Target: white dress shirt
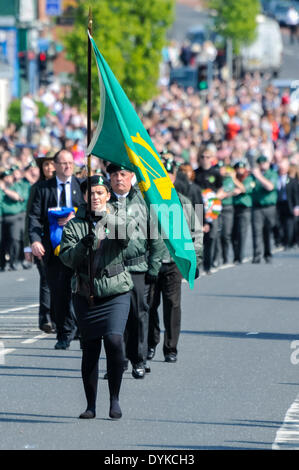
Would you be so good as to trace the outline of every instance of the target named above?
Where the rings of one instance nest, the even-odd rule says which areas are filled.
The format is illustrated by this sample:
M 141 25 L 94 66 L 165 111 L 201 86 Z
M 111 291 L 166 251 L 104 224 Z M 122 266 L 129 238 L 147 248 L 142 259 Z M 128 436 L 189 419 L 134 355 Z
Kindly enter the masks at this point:
M 62 187 L 61 184 L 65 184 L 66 204 L 67 207 L 72 207 L 71 187 L 71 183 L 72 177 L 70 176 L 65 182 L 61 181 L 56 175 L 57 185 L 57 201 L 58 207 L 60 204 L 60 196 L 62 191 Z

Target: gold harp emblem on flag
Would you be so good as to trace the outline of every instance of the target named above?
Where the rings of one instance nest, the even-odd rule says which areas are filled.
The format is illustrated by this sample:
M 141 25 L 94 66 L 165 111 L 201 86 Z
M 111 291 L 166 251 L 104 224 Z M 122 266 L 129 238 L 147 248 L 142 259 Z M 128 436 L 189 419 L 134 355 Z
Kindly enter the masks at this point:
M 156 170 L 145 160 L 140 156 L 139 156 L 130 148 L 125 144 L 126 149 L 131 163 L 138 167 L 143 175 L 144 181 L 138 183 L 142 194 L 150 189 L 151 185 L 151 181 L 149 177 L 149 173 L 153 177 L 153 181 L 160 195 L 163 200 L 171 200 L 171 190 L 174 186 L 169 177 L 163 165 L 158 156 L 147 142 L 137 132 L 136 136 L 131 136 L 133 142 L 140 145 L 144 148 L 153 156 L 160 167 L 162 172 L 162 175 Z

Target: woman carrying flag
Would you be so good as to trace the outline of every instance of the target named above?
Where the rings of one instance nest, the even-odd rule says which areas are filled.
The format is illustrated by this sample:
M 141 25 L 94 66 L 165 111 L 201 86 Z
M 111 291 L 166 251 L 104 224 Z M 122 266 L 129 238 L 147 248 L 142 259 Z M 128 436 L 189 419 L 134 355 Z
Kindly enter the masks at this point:
M 122 415 L 119 403 L 119 395 L 124 367 L 123 340 L 123 335 L 127 320 L 130 306 L 130 290 L 134 287 L 130 274 L 124 264 L 123 253 L 128 241 L 126 228 L 129 221 L 127 214 L 120 209 L 116 212 L 108 202 L 110 198 L 109 182 L 101 175 L 90 176 L 91 190 L 91 215 L 94 227 L 93 232 L 89 233 L 88 213 L 87 206 L 81 206 L 78 210 L 76 216 L 64 227 L 60 249 L 60 260 L 75 272 L 72 281 L 73 302 L 81 338 L 81 347 L 83 351 L 81 372 L 87 401 L 87 409 L 78 417 L 82 419 L 90 419 L 96 417 L 96 403 L 98 376 L 98 363 L 103 339 L 107 360 L 107 371 L 110 396 L 110 403 L 109 416 L 118 420 Z M 90 291 L 88 267 L 88 251 L 92 246 L 93 252 L 93 304 L 90 303 Z M 85 199 L 87 203 L 87 179 L 80 186 Z

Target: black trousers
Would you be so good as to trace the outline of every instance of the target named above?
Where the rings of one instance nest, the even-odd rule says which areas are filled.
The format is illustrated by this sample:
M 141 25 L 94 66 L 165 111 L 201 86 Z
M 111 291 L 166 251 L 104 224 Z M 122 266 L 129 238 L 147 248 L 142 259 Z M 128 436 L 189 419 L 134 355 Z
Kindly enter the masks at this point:
M 253 249 L 254 257 L 261 258 L 264 253 L 264 257 L 271 257 L 271 235 L 276 222 L 276 205 L 269 205 L 271 206 L 254 207 L 252 213 L 253 244 Z
M 210 224 L 210 231 L 206 233 L 204 233 L 203 246 L 203 266 L 204 270 L 208 272 L 211 269 L 212 265 L 215 248 L 217 242 L 218 230 L 218 225 L 219 223 L 217 219 Z
M 232 243 L 232 237 L 234 218 L 234 209 L 232 205 L 223 206 L 223 209 L 220 215 L 221 219 L 221 242 L 223 262 L 226 263 L 228 262 L 229 254 L 229 250 Z
M 39 274 L 40 278 L 39 293 L 39 329 L 46 323 L 52 323 L 53 326 L 55 326 L 55 321 L 53 309 L 51 307 L 51 294 L 47 279 L 45 265 L 43 261 L 36 258 L 35 261 Z
M 295 223 L 295 219 L 294 215 L 290 214 L 287 201 L 282 201 L 277 203 L 278 227 L 278 233 L 279 241 L 286 247 L 290 247 L 294 244 Z
M 181 323 L 181 286 L 182 276 L 174 262 L 169 264 L 163 263 L 160 269 L 157 282 L 151 286 L 150 293 L 149 324 L 149 329 L 148 344 L 149 348 L 156 347 L 160 340 L 160 330 L 158 309 L 160 304 L 162 293 L 163 307 L 163 320 L 165 329 L 164 334 L 163 351 L 164 355 L 171 353 L 177 354 L 177 347 L 180 333 Z
M 3 240 L 3 236 L 2 235 L 3 229 L 2 216 L 0 216 L 0 259 L 2 255 Z M 2 264 L 1 258 L 0 260 L 0 268 L 3 267 Z
M 2 223 L 2 239 L 0 259 L 0 267 L 4 268 L 6 263 L 5 260 L 5 254 L 9 254 L 9 265 L 11 266 L 19 262 L 21 255 L 22 238 L 24 227 L 24 212 L 19 214 L 11 215 L 7 215 L 3 216 Z
M 64 265 L 57 256 L 51 255 L 47 263 L 45 263 L 45 269 L 47 281 L 50 289 L 50 292 L 53 303 L 53 307 L 58 341 L 65 341 L 69 342 L 73 339 L 77 332 L 77 329 L 71 294 L 71 278 L 73 273 L 72 270 Z
M 234 209 L 234 215 L 233 238 L 234 261 L 242 262 L 244 258 L 245 254 L 245 249 L 248 230 L 250 225 L 251 217 L 251 208 L 246 207 L 241 205 L 237 205 Z
M 145 285 L 145 273 L 138 273 L 132 272 L 131 275 L 133 281 L 134 287 L 131 291 L 131 298 L 130 309 L 124 335 L 125 349 L 125 353 L 127 358 L 132 364 L 136 364 L 145 362 L 147 357 L 148 345 L 147 341 L 148 337 L 149 307 L 148 303 L 149 285 Z

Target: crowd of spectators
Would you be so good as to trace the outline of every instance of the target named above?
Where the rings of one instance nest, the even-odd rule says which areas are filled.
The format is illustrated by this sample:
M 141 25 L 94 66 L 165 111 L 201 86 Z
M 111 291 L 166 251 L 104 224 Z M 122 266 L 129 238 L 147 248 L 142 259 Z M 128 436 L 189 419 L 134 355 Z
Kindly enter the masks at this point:
M 201 166 L 200 156 L 207 148 L 211 156 L 211 164 L 222 174 L 235 177 L 238 163 L 243 162 L 248 175 L 253 173 L 257 160 L 261 155 L 266 157 L 272 171 L 278 171 L 281 161 L 288 161 L 288 175 L 299 183 L 299 122 L 297 118 L 297 112 L 291 100 L 289 90 L 280 91 L 272 85 L 270 81 L 258 74 L 247 75 L 240 80 L 227 81 L 214 78 L 206 94 L 192 88 L 184 89 L 176 84 L 160 83 L 160 93 L 153 99 L 143 105 L 139 111 L 140 116 L 159 154 L 172 159 L 179 165 L 189 165 L 195 173 Z M 18 128 L 11 122 L 0 133 L 0 181 L 1 261 L 0 270 L 15 269 L 20 261 L 24 268 L 28 267 L 23 256 L 23 224 L 30 187 L 39 178 L 39 170 L 35 163 L 40 157 L 64 147 L 71 151 L 75 164 L 74 171 L 77 176 L 82 177 L 86 175 L 85 163 L 87 124 L 86 115 L 67 103 L 69 88 L 55 83 L 47 87 L 42 87 L 36 96 L 25 95 L 21 101 L 22 125 Z M 8 217 L 13 214 L 21 214 L 18 227 L 11 231 L 8 225 Z M 49 110 L 43 118 L 38 117 L 36 101 L 41 101 Z M 299 241 L 297 217 L 294 212 L 294 232 L 291 245 L 296 245 Z M 104 167 L 103 161 L 93 157 L 92 162 L 93 172 Z M 228 193 L 217 194 L 222 201 Z M 8 247 L 13 241 L 15 245 L 13 252 Z M 219 256 L 215 266 L 223 261 Z M 274 241 L 278 244 L 274 229 Z M 206 233 L 210 229 L 206 223 Z M 13 255 L 13 262 L 8 261 Z

